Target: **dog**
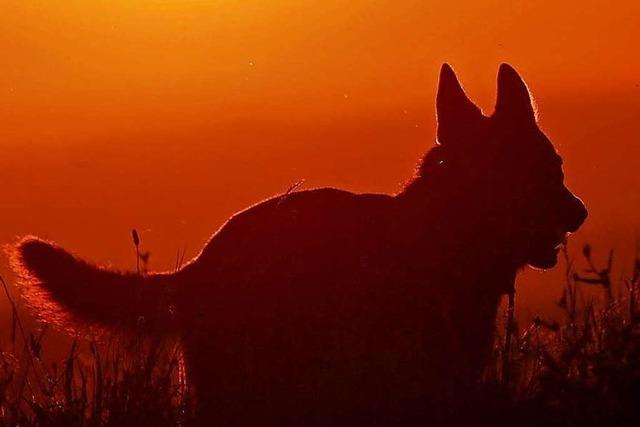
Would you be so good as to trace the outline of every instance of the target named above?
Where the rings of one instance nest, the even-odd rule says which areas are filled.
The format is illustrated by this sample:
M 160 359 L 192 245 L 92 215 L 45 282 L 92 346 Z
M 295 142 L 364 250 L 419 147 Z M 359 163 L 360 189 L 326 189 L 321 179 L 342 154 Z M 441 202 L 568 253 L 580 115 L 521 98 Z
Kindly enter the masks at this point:
M 332 188 L 296 191 L 270 198 L 232 216 L 212 237 L 197 256 L 176 272 L 140 274 L 116 272 L 83 261 L 51 242 L 32 237 L 23 238 L 16 247 L 14 266 L 21 278 L 21 291 L 30 305 L 43 319 L 64 325 L 79 324 L 133 330 L 142 316 L 151 334 L 177 330 L 182 340 L 189 377 L 195 389 L 198 417 L 205 426 L 290 426 L 413 425 L 434 419 L 434 412 L 459 398 L 477 380 L 490 353 L 500 297 L 513 289 L 517 271 L 527 265 L 545 270 L 556 265 L 559 248 L 587 217 L 585 205 L 564 186 L 561 158 L 537 124 L 536 112 L 526 84 L 509 64 L 500 65 L 497 81 L 497 100 L 494 113 L 487 117 L 468 99 L 450 65 L 442 65 L 437 96 L 437 143 L 422 159 L 413 178 L 396 195 L 358 194 Z

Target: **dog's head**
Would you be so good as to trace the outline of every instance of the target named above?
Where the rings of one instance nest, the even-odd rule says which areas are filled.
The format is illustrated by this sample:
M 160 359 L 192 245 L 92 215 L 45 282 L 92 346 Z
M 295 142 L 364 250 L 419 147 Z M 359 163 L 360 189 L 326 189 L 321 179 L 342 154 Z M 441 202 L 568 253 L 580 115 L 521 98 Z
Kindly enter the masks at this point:
M 463 195 L 469 206 L 469 214 L 481 215 L 491 233 L 498 234 L 496 241 L 508 246 L 508 251 L 517 264 L 549 269 L 556 264 L 558 252 L 568 233 L 576 231 L 586 219 L 587 211 L 582 202 L 568 190 L 563 181 L 562 160 L 549 140 L 537 125 L 536 115 L 527 86 L 512 67 L 503 63 L 499 68 L 497 101 L 494 113 L 489 117 L 483 115 L 478 107 L 467 98 L 452 69 L 446 63 L 442 68 L 437 98 L 438 132 L 438 146 L 425 157 L 420 172 L 425 178 L 440 174 L 447 183 L 446 190 Z

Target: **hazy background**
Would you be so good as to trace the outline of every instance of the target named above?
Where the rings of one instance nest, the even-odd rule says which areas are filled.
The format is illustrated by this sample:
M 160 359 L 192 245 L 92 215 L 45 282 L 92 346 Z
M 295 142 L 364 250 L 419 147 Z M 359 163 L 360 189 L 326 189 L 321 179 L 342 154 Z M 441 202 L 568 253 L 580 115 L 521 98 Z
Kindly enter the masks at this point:
M 90 260 L 126 270 L 136 266 L 129 230 L 137 227 L 154 269 L 172 269 L 179 249 L 192 256 L 230 214 L 305 179 L 304 187 L 337 186 L 358 192 L 394 192 L 409 178 L 419 157 L 433 144 L 435 128 L 434 99 L 440 63 L 452 63 L 468 93 L 488 114 L 493 110 L 496 71 L 500 62 L 511 62 L 527 81 L 538 103 L 541 125 L 564 156 L 568 184 L 588 204 L 590 219 L 574 239 L 573 252 L 586 240 L 593 242 L 597 259 L 611 247 L 621 249 L 620 271 L 630 271 L 632 250 L 640 228 L 639 138 L 640 134 L 640 57 L 638 53 L 640 6 L 636 1 L 535 2 L 531 1 L 379 1 L 228 0 L 4 1 L 0 18 L 0 243 L 6 244 L 27 233 L 49 238 Z M 520 278 L 519 302 L 521 314 L 549 310 L 559 295 L 561 268 L 547 273 L 528 273 Z M 0 298 L 0 326 L 8 316 L 4 299 Z M 4 256 L 0 262 L 0 274 L 11 280 Z

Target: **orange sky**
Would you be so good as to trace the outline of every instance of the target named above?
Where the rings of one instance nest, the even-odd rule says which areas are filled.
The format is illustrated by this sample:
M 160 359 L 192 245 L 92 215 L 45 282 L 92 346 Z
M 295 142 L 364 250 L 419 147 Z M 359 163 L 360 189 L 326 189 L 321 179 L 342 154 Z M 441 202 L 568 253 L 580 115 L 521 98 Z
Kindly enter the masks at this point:
M 591 218 L 575 240 L 596 242 L 597 247 L 632 247 L 640 230 L 640 176 L 637 172 L 640 137 L 640 58 L 638 50 L 640 6 L 638 2 L 424 1 L 185 0 L 39 1 L 7 1 L 0 17 L 0 143 L 3 149 L 0 158 L 0 243 L 11 242 L 18 234 L 33 233 L 49 237 L 92 260 L 128 269 L 135 266 L 129 232 L 133 226 L 142 231 L 143 245 L 152 252 L 151 267 L 158 269 L 170 268 L 180 247 L 192 256 L 227 216 L 304 178 L 306 187 L 333 185 L 357 191 L 394 191 L 409 177 L 418 158 L 434 142 L 434 97 L 440 63 L 451 62 L 469 93 L 488 114 L 493 108 L 497 65 L 505 60 L 515 66 L 527 81 L 538 103 L 542 126 L 564 156 L 569 185 L 589 206 Z M 521 295 L 532 311 L 547 304 L 559 290 L 539 287 L 546 277 L 528 273 Z M 9 276 L 5 262 L 1 262 L 0 273 Z

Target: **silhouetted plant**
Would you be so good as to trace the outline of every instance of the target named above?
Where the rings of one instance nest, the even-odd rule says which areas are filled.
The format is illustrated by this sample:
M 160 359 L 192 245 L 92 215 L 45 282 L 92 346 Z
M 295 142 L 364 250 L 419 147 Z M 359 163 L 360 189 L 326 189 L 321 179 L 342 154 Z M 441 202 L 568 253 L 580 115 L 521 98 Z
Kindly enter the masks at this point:
M 506 400 L 499 405 L 516 419 L 512 420 L 513 425 L 541 425 L 548 422 L 554 425 L 578 425 L 587 426 L 640 425 L 640 409 L 636 406 L 640 399 L 640 319 L 635 304 L 638 282 L 640 278 L 639 268 L 640 262 L 635 261 L 633 274 L 620 285 L 621 292 L 616 298 L 612 289 L 611 272 L 614 252 L 610 250 L 605 268 L 597 268 L 590 245 L 586 245 L 582 251 L 587 267 L 581 275 L 573 272 L 573 264 L 565 252 L 567 263 L 566 284 L 558 303 L 564 314 L 561 323 L 536 317 L 523 331 L 516 331 L 509 350 L 504 348 L 504 341 L 498 335 L 494 352 L 494 366 L 489 366 L 480 390 L 500 384 L 506 388 Z M 580 287 L 584 286 L 601 286 L 604 295 L 601 302 L 584 299 Z M 506 350 L 511 352 L 509 371 L 505 372 L 503 354 Z M 509 374 L 508 382 L 504 381 L 504 374 Z
M 129 426 L 152 425 L 157 427 L 168 426 L 188 426 L 194 424 L 192 406 L 183 371 L 182 353 L 178 344 L 169 339 L 147 339 L 138 334 L 125 340 L 102 337 L 101 341 L 74 339 L 60 370 L 58 363 L 45 361 L 42 354 L 42 344 L 47 332 L 46 326 L 36 334 L 27 334 L 24 330 L 13 301 L 3 280 L 2 282 L 12 308 L 13 324 L 17 327 L 23 346 L 18 350 L 19 337 L 13 333 L 12 350 L 1 353 L 0 362 L 0 426 Z

